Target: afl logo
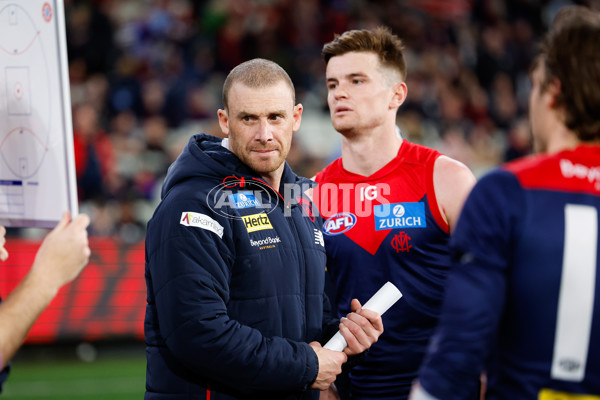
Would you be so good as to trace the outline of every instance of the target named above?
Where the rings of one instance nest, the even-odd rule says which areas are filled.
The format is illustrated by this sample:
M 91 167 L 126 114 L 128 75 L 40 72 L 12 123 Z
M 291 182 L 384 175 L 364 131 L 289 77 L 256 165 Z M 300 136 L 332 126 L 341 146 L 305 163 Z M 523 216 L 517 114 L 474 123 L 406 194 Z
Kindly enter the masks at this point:
M 49 23 L 52 18 L 53 12 L 52 13 L 52 8 L 49 3 L 45 2 L 42 8 L 42 15 L 45 21 Z
M 356 224 L 357 218 L 354 214 L 350 213 L 339 213 L 332 216 L 326 220 L 323 226 L 323 230 L 326 235 L 338 235 L 348 231 Z

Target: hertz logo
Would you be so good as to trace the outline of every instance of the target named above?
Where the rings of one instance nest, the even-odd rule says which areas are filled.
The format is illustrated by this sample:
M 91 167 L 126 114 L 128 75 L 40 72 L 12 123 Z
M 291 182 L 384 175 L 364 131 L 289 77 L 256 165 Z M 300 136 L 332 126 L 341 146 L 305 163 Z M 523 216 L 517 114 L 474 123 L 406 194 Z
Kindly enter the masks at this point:
M 244 216 L 242 216 L 242 219 L 248 232 L 253 232 L 266 229 L 273 229 L 269 219 L 266 213 L 258 213 L 260 214 L 255 214 Z

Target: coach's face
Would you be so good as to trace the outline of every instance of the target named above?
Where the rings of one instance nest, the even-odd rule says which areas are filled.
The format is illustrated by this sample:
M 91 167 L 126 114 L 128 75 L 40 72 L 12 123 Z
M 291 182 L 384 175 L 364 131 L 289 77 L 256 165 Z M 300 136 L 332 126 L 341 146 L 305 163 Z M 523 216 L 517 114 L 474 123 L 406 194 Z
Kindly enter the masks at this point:
M 228 136 L 230 149 L 243 162 L 264 178 L 268 180 L 282 171 L 284 166 L 284 162 L 290 149 L 293 132 L 299 130 L 303 108 L 301 104 L 294 105 L 293 95 L 290 87 L 282 80 L 273 85 L 260 88 L 249 87 L 240 82 L 236 82 L 231 86 L 228 96 L 228 110 L 218 110 L 220 128 Z

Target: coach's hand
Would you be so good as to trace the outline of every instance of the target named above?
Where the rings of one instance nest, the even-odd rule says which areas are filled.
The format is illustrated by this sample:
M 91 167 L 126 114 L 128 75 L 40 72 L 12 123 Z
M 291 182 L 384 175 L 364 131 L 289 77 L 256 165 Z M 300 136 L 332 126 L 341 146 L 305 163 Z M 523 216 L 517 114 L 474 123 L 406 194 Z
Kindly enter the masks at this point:
M 311 342 L 309 345 L 311 346 L 317 355 L 319 364 L 318 369 L 318 375 L 315 381 L 310 388 L 321 390 L 327 390 L 341 372 L 341 365 L 347 361 L 347 357 L 345 353 L 331 350 L 323 348 L 318 342 Z

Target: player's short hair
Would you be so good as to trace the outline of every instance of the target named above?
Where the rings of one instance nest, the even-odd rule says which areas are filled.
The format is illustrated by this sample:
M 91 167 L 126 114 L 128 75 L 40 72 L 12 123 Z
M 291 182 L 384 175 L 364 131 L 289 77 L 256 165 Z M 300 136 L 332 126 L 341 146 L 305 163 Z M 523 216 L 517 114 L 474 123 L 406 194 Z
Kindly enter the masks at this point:
M 228 110 L 228 95 L 232 86 L 236 82 L 240 82 L 251 88 L 262 88 L 274 85 L 281 81 L 285 82 L 289 87 L 291 91 L 293 102 L 295 105 L 295 89 L 290 77 L 284 69 L 276 63 L 272 61 L 260 58 L 256 58 L 240 64 L 231 70 L 224 82 L 222 96 L 223 103 L 225 110 Z
M 339 56 L 351 52 L 372 52 L 377 55 L 381 66 L 388 68 L 399 73 L 400 79 L 404 81 L 406 78 L 406 65 L 403 53 L 404 47 L 403 41 L 397 36 L 393 34 L 388 27 L 380 26 L 372 30 L 353 30 L 347 31 L 340 35 L 336 34 L 333 41 L 325 44 L 322 50 L 322 56 L 326 65 L 332 57 Z
M 546 90 L 549 84 L 556 79 L 560 82 L 560 92 L 557 97 L 557 103 L 565 109 L 565 126 L 575 132 L 581 141 L 590 141 L 600 139 L 600 13 L 582 6 L 568 6 L 562 8 L 556 16 L 541 45 L 541 52 L 536 62 L 544 64 L 544 76 L 541 86 L 542 91 Z

